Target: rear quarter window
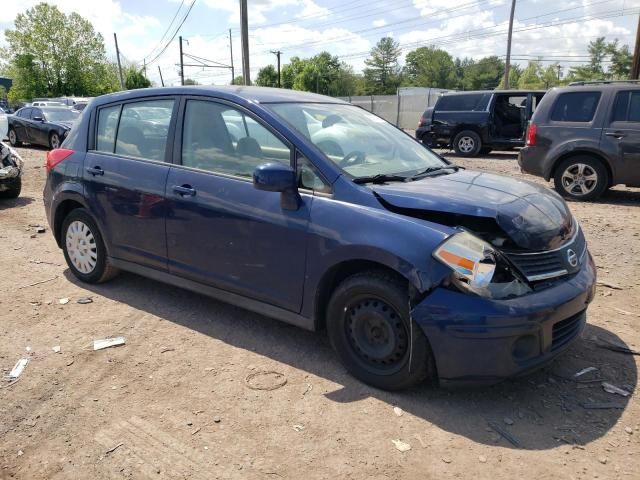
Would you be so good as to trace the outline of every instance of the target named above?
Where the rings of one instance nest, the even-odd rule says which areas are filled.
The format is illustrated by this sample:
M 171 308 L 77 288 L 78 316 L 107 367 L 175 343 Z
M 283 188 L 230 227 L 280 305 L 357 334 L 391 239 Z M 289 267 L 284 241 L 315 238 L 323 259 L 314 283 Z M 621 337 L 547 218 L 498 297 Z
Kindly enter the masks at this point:
M 435 109 L 441 111 L 480 111 L 486 109 L 491 94 L 481 94 L 447 95 L 442 96 L 438 101 Z
M 554 105 L 550 118 L 552 121 L 567 122 L 591 122 L 594 116 L 601 97 L 601 92 L 566 92 L 559 95 Z

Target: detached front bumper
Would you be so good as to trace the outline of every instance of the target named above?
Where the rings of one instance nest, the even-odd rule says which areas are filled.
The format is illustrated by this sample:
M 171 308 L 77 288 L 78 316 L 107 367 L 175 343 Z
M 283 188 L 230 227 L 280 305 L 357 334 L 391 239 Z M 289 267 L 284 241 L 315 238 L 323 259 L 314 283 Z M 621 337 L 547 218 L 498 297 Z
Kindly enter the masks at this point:
M 412 310 L 412 316 L 428 338 L 435 358 L 440 383 L 444 385 L 483 385 L 496 383 L 507 378 L 525 374 L 544 366 L 570 345 L 580 334 L 586 324 L 586 308 L 595 295 L 596 271 L 591 257 L 588 253 L 580 271 L 564 281 L 560 280 L 555 286 L 517 298 L 505 300 L 495 300 L 449 290 L 441 287 L 435 290 Z

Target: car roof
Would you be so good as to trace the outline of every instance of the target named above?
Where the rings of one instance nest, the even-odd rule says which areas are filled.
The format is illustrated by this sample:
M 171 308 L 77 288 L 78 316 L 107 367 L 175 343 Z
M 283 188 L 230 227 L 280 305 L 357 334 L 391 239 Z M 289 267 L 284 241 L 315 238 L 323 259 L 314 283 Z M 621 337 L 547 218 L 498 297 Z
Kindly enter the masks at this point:
M 192 95 L 209 96 L 238 101 L 239 100 L 255 103 L 325 103 L 348 104 L 348 102 L 327 96 L 306 92 L 266 87 L 242 86 L 181 86 L 179 87 L 160 87 L 130 90 L 104 95 L 96 98 L 95 105 L 100 105 L 117 101 L 124 101 L 133 99 L 163 95 Z
M 68 107 L 64 106 L 60 106 L 54 105 L 56 106 L 48 106 L 36 107 L 44 111 L 68 111 L 72 110 Z
M 560 91 L 576 91 L 585 90 L 594 91 L 615 90 L 640 90 L 640 84 L 623 82 L 616 83 L 587 83 L 583 85 L 574 85 L 562 86 L 553 88 L 553 90 L 557 92 Z
M 534 90 L 475 90 L 465 91 L 447 92 L 442 95 L 445 96 L 456 95 L 479 94 L 501 94 L 520 95 L 524 95 L 530 93 L 546 93 L 547 90 L 538 90 L 532 89 Z

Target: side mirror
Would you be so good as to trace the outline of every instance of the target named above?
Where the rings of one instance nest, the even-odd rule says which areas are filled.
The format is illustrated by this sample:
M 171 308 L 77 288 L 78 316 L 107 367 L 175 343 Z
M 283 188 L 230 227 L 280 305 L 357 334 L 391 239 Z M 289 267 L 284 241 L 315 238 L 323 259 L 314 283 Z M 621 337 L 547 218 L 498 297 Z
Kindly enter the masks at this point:
M 37 116 L 32 118 L 33 121 L 42 122 L 44 121 L 43 117 L 39 116 Z
M 253 183 L 255 188 L 259 190 L 281 193 L 281 205 L 283 209 L 294 210 L 298 209 L 301 201 L 297 186 L 297 177 L 295 172 L 290 166 L 283 164 L 274 162 L 260 165 L 254 170 L 253 177 Z

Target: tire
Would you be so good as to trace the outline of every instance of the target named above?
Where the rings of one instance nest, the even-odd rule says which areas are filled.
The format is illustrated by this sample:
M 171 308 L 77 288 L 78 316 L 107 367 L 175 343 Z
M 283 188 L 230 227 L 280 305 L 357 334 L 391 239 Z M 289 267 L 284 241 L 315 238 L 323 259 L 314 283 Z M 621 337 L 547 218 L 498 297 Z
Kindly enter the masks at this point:
M 397 390 L 407 388 L 421 383 L 435 372 L 435 364 L 427 338 L 409 315 L 409 302 L 407 285 L 385 272 L 368 271 L 346 278 L 334 291 L 328 305 L 326 322 L 329 338 L 333 347 L 342 363 L 353 376 L 370 385 L 385 390 Z
M 71 211 L 63 221 L 61 233 L 62 241 L 61 241 L 65 259 L 72 273 L 80 280 L 87 283 L 102 283 L 114 277 L 119 272 L 116 268 L 110 265 L 106 249 L 99 230 L 93 219 L 86 209 L 80 208 Z
M 17 177 L 11 181 L 7 182 L 9 188 L 3 191 L 0 191 L 0 199 L 13 199 L 17 198 L 20 194 L 22 185 L 21 177 Z
M 55 132 L 51 132 L 50 136 L 49 137 L 49 146 L 52 150 L 53 149 L 59 148 L 61 143 L 59 134 Z
M 16 147 L 23 145 L 21 144 L 23 143 L 18 140 L 17 134 L 13 128 L 10 128 L 8 132 L 8 136 L 11 146 Z
M 482 147 L 479 153 L 482 155 L 488 155 L 492 150 L 492 148 L 488 147 Z
M 609 186 L 609 175 L 606 167 L 600 160 L 594 157 L 586 155 L 580 155 L 571 157 L 561 161 L 556 167 L 554 175 L 554 186 L 557 192 L 564 197 L 582 201 L 589 201 L 597 199 L 606 191 Z
M 474 157 L 482 150 L 482 142 L 480 136 L 475 132 L 470 130 L 466 130 L 458 133 L 454 138 L 453 147 L 457 155 L 465 157 Z

